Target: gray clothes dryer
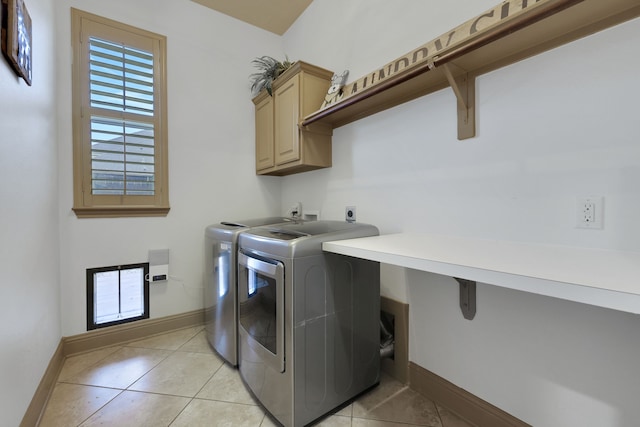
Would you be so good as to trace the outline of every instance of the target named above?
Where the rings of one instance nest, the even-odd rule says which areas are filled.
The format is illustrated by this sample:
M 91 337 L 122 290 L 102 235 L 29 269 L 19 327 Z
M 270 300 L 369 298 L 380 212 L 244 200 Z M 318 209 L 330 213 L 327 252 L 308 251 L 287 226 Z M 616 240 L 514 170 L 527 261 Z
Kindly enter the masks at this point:
M 252 227 L 291 222 L 292 219 L 284 217 L 267 217 L 240 221 L 223 222 L 205 227 L 205 286 L 204 291 L 205 305 L 205 327 L 209 343 L 220 356 L 233 366 L 238 366 L 237 338 L 237 264 L 236 260 L 238 235 Z
M 287 427 L 299 427 L 311 423 L 379 383 L 380 364 L 379 339 L 380 294 L 379 263 L 322 251 L 322 242 L 378 235 L 378 229 L 371 225 L 333 221 L 317 221 L 308 223 L 279 225 L 253 228 L 238 236 L 239 368 L 242 379 L 254 395 L 277 421 Z

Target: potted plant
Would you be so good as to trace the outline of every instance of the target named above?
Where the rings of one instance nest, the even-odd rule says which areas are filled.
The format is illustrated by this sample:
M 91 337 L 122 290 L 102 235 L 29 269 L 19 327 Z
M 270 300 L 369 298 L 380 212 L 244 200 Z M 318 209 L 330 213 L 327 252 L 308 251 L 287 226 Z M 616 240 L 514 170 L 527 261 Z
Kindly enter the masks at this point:
M 263 56 L 253 60 L 252 63 L 259 71 L 250 75 L 252 82 L 251 89 L 253 96 L 257 95 L 262 89 L 266 89 L 269 95 L 272 96 L 272 84 L 274 80 L 291 66 L 293 64 L 287 59 L 283 62 L 279 61 L 269 56 Z

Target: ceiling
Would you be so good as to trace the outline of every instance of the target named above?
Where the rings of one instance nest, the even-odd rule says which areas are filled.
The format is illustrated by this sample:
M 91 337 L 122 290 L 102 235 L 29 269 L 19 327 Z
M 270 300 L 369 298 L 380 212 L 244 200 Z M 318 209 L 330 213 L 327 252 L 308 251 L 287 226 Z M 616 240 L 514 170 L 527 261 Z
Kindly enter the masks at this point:
M 292 24 L 302 13 L 309 5 L 314 0 L 221 0 L 191 0 L 222 13 L 269 31 L 279 35 L 284 34 Z

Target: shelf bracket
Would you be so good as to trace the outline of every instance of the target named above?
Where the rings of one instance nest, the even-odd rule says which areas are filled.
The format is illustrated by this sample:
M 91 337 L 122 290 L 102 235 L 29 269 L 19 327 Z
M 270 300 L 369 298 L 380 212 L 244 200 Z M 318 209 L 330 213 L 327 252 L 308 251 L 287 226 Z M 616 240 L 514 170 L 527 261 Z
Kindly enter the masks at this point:
M 476 281 L 469 280 L 465 279 L 455 278 L 455 280 L 459 283 L 460 307 L 463 314 L 464 318 L 468 320 L 472 320 L 475 316 L 476 312 Z
M 451 63 L 441 65 L 441 67 L 457 99 L 458 133 L 458 139 L 461 140 L 475 137 L 475 77 L 464 70 Z

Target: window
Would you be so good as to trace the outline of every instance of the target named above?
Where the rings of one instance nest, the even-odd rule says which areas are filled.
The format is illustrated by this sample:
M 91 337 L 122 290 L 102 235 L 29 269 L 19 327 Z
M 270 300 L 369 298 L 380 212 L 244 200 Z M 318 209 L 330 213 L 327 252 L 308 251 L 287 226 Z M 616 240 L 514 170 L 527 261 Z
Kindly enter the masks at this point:
M 87 269 L 87 331 L 117 324 L 130 322 L 142 319 L 149 318 L 149 285 L 148 281 L 149 267 L 149 263 Z
M 74 51 L 73 80 L 74 211 L 78 217 L 141 216 L 167 215 L 168 209 L 166 79 L 165 71 L 166 37 L 77 10 L 72 8 L 72 43 Z

